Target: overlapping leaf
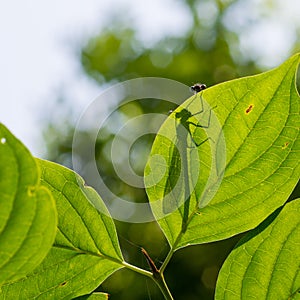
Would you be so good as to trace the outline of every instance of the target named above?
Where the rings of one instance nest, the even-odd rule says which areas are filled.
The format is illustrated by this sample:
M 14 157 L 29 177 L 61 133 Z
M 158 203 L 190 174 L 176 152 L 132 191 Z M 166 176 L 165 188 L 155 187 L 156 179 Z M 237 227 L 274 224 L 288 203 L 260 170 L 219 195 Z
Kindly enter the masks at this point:
M 190 244 L 203 243 L 223 239 L 253 228 L 285 202 L 298 180 L 300 173 L 299 155 L 300 151 L 299 138 L 299 97 L 295 85 L 295 75 L 300 55 L 296 55 L 276 69 L 269 72 L 224 83 L 205 90 L 192 97 L 176 110 L 162 126 L 154 143 L 148 164 L 145 169 L 145 183 L 153 212 L 173 249 L 177 249 Z
M 105 207 L 103 201 L 92 188 L 84 186 L 83 181 L 77 174 L 66 168 L 50 162 L 37 160 L 42 170 L 42 183 L 51 190 L 56 202 L 58 213 L 58 230 L 54 245 L 42 264 L 24 279 L 11 284 L 4 285 L 0 295 L 0 299 L 71 299 L 81 295 L 89 294 L 103 281 L 114 272 L 122 267 L 123 260 L 119 245 L 113 220 L 107 215 L 99 213 L 95 206 L 105 212 Z
M 300 291 L 300 199 L 292 201 L 285 206 L 279 214 L 279 210 L 274 213 L 256 229 L 251 232 L 242 239 L 226 260 L 219 274 L 216 291 L 215 299 L 228 299 L 232 300 L 255 299 L 299 299 Z
M 40 264 L 50 250 L 55 237 L 57 220 L 55 202 L 47 188 L 40 186 L 39 179 L 39 169 L 34 159 L 22 143 L 14 137 L 4 125 L 0 124 L 0 287 L 6 280 L 16 280 L 24 276 Z

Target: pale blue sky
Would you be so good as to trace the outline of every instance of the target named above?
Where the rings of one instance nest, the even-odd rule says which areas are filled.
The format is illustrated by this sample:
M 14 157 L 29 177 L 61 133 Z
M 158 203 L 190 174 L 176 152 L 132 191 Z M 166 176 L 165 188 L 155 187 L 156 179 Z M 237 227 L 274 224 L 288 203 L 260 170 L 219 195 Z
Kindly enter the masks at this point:
M 76 58 L 73 45 L 83 45 L 87 38 L 97 33 L 105 25 L 108 18 L 116 12 L 124 11 L 125 16 L 131 16 L 131 22 L 139 28 L 139 33 L 148 45 L 157 40 L 166 32 L 170 34 L 183 34 L 188 29 L 190 22 L 188 15 L 179 1 L 171 0 L 134 1 L 128 0 L 99 1 L 95 0 L 80 1 L 60 0 L 29 0 L 21 1 L 13 0 L 0 2 L 0 39 L 1 43 L 0 58 L 0 84 L 1 100 L 0 119 L 37 157 L 43 153 L 43 143 L 41 135 L 40 120 L 40 112 L 52 106 L 50 102 L 56 103 L 57 90 L 64 86 L 65 92 L 74 104 L 75 113 L 79 114 L 100 92 L 100 88 L 91 80 L 82 75 L 80 63 Z M 285 59 L 288 54 L 290 42 L 295 38 L 291 29 L 300 21 L 300 2 L 296 0 L 274 0 L 278 8 L 272 15 L 264 17 L 241 36 L 240 41 L 243 52 L 255 56 L 267 68 L 275 66 Z M 251 0 L 240 1 L 248 7 L 237 14 L 241 26 L 235 30 L 242 30 L 258 13 L 259 8 L 269 1 Z M 231 14 L 226 22 L 230 28 Z M 57 114 L 64 113 L 59 111 L 64 108 L 57 107 Z M 157 11 L 163 12 L 158 15 Z

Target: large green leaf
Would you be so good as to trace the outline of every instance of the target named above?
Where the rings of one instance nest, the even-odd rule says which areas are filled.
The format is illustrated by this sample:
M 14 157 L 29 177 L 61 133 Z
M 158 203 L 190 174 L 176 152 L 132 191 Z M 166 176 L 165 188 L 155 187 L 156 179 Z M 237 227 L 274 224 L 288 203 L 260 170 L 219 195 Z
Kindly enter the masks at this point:
M 257 228 L 251 232 L 241 240 L 226 260 L 219 274 L 216 291 L 215 299 L 228 299 L 232 300 L 237 299 L 300 299 L 300 198 L 287 204 L 281 211 L 276 211 L 265 221 Z
M 55 203 L 50 192 L 47 188 L 41 186 L 39 182 L 39 169 L 34 159 L 30 153 L 20 141 L 14 137 L 4 125 L 0 123 L 0 287 L 6 280 L 16 280 L 24 276 L 38 266 L 46 256 L 52 245 L 55 237 L 57 221 Z
M 173 250 L 191 244 L 202 243 L 224 239 L 255 227 L 276 209 L 284 203 L 298 181 L 300 172 L 299 155 L 299 97 L 295 85 L 295 74 L 299 60 L 298 54 L 277 68 L 269 72 L 224 83 L 207 89 L 190 98 L 171 115 L 162 126 L 154 143 L 148 163 L 145 169 L 145 183 L 153 212 L 169 242 Z
M 85 187 L 82 178 L 69 169 L 47 161 L 37 160 L 42 170 L 42 183 L 51 190 L 56 202 L 58 213 L 58 230 L 54 245 L 42 264 L 24 279 L 15 283 L 4 285 L 2 289 L 1 299 L 30 299 L 34 298 L 43 299 L 69 299 L 90 293 L 102 282 L 115 271 L 122 267 L 123 260 L 119 245 L 113 220 L 105 214 L 100 214 L 95 207 L 101 206 L 101 211 L 105 210 L 104 204 L 98 194 L 91 187 Z

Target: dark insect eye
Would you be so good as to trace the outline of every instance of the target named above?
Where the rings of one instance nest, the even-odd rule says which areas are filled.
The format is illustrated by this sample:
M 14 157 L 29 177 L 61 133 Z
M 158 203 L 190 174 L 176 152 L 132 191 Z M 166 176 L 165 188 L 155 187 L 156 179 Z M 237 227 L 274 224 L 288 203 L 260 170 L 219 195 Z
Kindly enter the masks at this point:
M 191 90 L 197 93 L 198 93 L 203 90 L 206 89 L 206 85 L 201 83 L 198 83 L 196 84 L 192 86 L 191 85 Z

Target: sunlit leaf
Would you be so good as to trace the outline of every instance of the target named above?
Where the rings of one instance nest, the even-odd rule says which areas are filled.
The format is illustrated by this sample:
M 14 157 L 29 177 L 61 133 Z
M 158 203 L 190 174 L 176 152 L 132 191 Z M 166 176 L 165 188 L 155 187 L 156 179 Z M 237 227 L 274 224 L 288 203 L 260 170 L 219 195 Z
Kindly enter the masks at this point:
M 299 299 L 300 293 L 300 202 L 299 199 L 287 204 L 282 210 L 278 209 L 265 221 L 257 228 L 251 232 L 241 240 L 226 260 L 219 274 L 216 291 L 215 299 L 239 299 Z
M 14 137 L 4 125 L 0 124 L 0 285 L 9 280 L 16 280 L 24 276 L 40 264 L 49 251 L 53 243 L 55 237 L 57 220 L 55 204 L 50 192 L 47 188 L 41 186 L 39 182 L 39 169 L 34 159 L 22 143 Z
M 93 300 L 105 300 L 109 299 L 109 294 L 97 292 L 98 293 L 94 293 L 87 295 L 81 296 L 77 298 L 74 299 L 78 300 L 86 300 L 84 299 Z
M 42 183 L 51 190 L 56 201 L 58 213 L 58 230 L 54 245 L 42 264 L 24 279 L 12 284 L 4 285 L 2 289 L 1 299 L 30 299 L 34 298 L 45 299 L 71 299 L 78 296 L 91 293 L 96 287 L 115 271 L 122 267 L 123 260 L 118 241 L 114 224 L 110 217 L 99 213 L 95 206 L 101 207 L 102 211 L 106 210 L 102 200 L 92 188 L 84 186 L 83 180 L 74 172 L 57 164 L 41 160 L 37 160 L 42 170 Z
M 145 183 L 153 212 L 159 223 L 171 246 L 175 249 L 188 245 L 221 240 L 253 228 L 284 203 L 297 183 L 300 174 L 299 153 L 299 96 L 295 87 L 295 74 L 299 60 L 299 55 L 295 55 L 279 67 L 269 72 L 224 83 L 207 89 L 190 98 L 172 114 L 162 126 L 154 143 L 148 163 L 145 169 Z

